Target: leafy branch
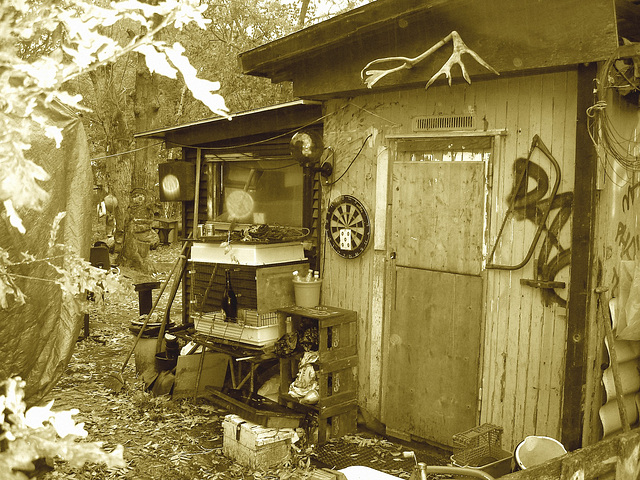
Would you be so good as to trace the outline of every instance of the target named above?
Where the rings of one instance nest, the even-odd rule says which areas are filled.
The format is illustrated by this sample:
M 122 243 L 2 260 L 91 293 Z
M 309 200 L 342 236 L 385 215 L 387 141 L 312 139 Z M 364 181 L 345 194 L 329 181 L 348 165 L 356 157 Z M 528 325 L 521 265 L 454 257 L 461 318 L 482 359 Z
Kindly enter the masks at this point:
M 76 424 L 72 417 L 80 412 L 76 409 L 65 411 L 52 411 L 53 401 L 42 407 L 32 407 L 27 410 L 24 400 L 24 390 L 25 382 L 16 376 L 0 383 L 0 480 L 23 480 L 28 478 L 26 474 L 35 470 L 35 460 L 57 457 L 75 467 L 82 467 L 86 462 L 105 463 L 107 467 L 120 468 L 126 466 L 123 456 L 124 449 L 120 444 L 110 453 L 104 452 L 101 442 L 88 443 L 75 441 L 87 437 L 88 433 L 84 428 L 84 423 Z
M 0 200 L 12 226 L 21 232 L 25 231 L 18 211 L 22 208 L 39 209 L 47 198 L 47 193 L 39 183 L 48 180 L 48 174 L 25 155 L 30 146 L 31 127 L 38 126 L 59 147 L 62 141 L 62 129 L 50 124 L 48 118 L 36 110 L 39 104 L 57 102 L 76 110 L 88 110 L 82 103 L 82 94 L 71 95 L 62 88 L 66 83 L 82 74 L 91 72 L 132 52 L 142 53 L 150 70 L 173 79 L 180 73 L 193 95 L 215 113 L 228 116 L 228 110 L 221 95 L 214 93 L 220 89 L 220 83 L 199 78 L 195 69 L 184 54 L 184 49 L 178 42 L 170 46 L 154 38 L 158 32 L 171 25 L 179 29 L 193 22 L 203 30 L 210 21 L 202 16 L 207 4 L 201 5 L 199 0 L 168 0 L 152 5 L 132 0 L 111 3 L 108 9 L 84 0 L 69 0 L 63 3 L 41 4 L 36 8 L 29 2 L 10 0 L 0 4 L 0 69 L 0 166 Z M 17 42 L 37 41 L 44 32 L 52 33 L 62 31 L 59 48 L 32 61 L 23 60 L 16 52 Z M 137 23 L 144 32 L 124 45 L 100 32 L 105 28 L 124 21 Z

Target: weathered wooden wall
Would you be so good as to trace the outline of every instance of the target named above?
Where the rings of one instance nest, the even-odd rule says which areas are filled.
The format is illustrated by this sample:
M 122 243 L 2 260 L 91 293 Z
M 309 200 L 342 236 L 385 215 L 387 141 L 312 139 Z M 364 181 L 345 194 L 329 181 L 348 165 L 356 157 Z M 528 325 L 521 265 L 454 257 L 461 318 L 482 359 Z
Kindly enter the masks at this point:
M 545 304 L 541 290 L 521 285 L 519 280 L 535 278 L 534 266 L 531 260 L 523 269 L 512 271 L 487 270 L 486 327 L 484 345 L 484 355 L 482 420 L 505 427 L 506 446 L 512 446 L 527 435 L 536 434 L 561 438 L 562 395 L 564 382 L 567 317 L 565 307 L 555 302 Z M 558 193 L 572 192 L 574 183 L 576 114 L 576 72 L 570 71 L 562 74 L 523 77 L 505 86 L 506 103 L 496 111 L 496 122 L 503 122 L 508 131 L 504 144 L 504 149 L 495 165 L 490 231 L 491 245 L 495 240 L 498 226 L 505 213 L 505 200 L 514 184 L 512 171 L 514 158 L 526 156 L 532 137 L 537 134 L 560 164 L 561 181 Z M 516 264 L 524 257 L 531 236 L 524 231 L 534 227 L 531 221 L 512 222 L 501 246 L 505 254 L 502 261 Z M 560 232 L 560 242 L 564 248 L 571 248 L 568 224 Z M 555 175 L 539 156 L 531 159 L 544 165 L 550 180 Z M 558 292 L 565 300 L 569 285 Z M 551 221 L 558 213 L 558 209 L 553 209 L 549 217 Z M 553 279 L 568 282 L 568 275 Z
M 454 85 L 376 93 L 350 98 L 328 100 L 325 104 L 324 144 L 334 151 L 334 180 L 348 170 L 340 180 L 323 188 L 323 213 L 331 200 L 342 194 L 353 194 L 365 205 L 373 221 L 373 242 L 360 257 L 348 260 L 341 258 L 325 243 L 323 261 L 323 303 L 358 311 L 359 405 L 379 420 L 384 389 L 384 367 L 385 335 L 390 310 L 387 238 L 390 201 L 389 187 L 392 162 L 387 135 L 412 134 L 411 118 L 418 115 L 476 114 L 478 129 L 507 130 L 495 146 L 493 158 L 493 182 L 489 199 L 487 252 L 492 247 L 509 205 L 508 196 L 514 187 L 514 162 L 519 157 L 527 157 L 534 137 L 538 135 L 559 163 L 561 174 L 558 194 L 573 191 L 576 135 L 576 70 L 569 70 L 528 76 L 521 76 Z M 504 427 L 503 445 L 509 449 L 527 435 L 536 434 L 560 438 L 566 331 L 566 309 L 555 298 L 546 304 L 540 289 L 521 285 L 520 280 L 535 278 L 533 259 L 520 270 L 485 270 L 485 318 L 481 368 L 482 401 L 478 423 L 490 422 Z M 523 259 L 536 227 L 531 220 L 520 219 L 507 222 L 495 259 L 497 263 L 518 263 Z M 571 247 L 570 218 L 559 232 L 560 243 L 565 250 Z M 537 150 L 531 159 L 546 171 L 552 184 L 556 174 Z M 564 268 L 554 280 L 568 282 L 568 273 Z M 549 216 L 548 226 L 561 209 L 553 208 Z M 545 237 L 543 232 L 536 250 L 536 258 Z M 558 293 L 566 300 L 568 286 Z M 364 141 L 365 145 L 359 157 L 353 160 Z M 554 250 L 545 258 L 550 261 L 558 251 Z

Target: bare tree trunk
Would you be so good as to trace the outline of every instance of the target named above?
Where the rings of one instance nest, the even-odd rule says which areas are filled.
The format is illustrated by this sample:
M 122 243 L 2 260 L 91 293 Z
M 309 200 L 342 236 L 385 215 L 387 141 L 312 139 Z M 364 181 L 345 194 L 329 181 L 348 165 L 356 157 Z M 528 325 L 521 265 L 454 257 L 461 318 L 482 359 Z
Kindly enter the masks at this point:
M 121 255 L 124 238 L 124 228 L 126 221 L 126 214 L 128 206 L 128 198 L 131 187 L 131 164 L 132 166 L 131 154 L 125 154 L 112 157 L 107 160 L 108 183 L 110 193 L 116 197 L 117 203 L 114 214 L 115 219 L 114 240 L 114 249 L 117 254 Z M 128 150 L 124 148 L 118 151 L 125 151 Z M 117 263 L 122 262 L 118 258 Z
M 120 251 L 124 234 L 123 229 L 128 202 L 128 198 L 131 187 L 131 154 L 116 155 L 120 152 L 126 152 L 130 150 L 132 133 L 126 119 L 126 114 L 123 110 L 126 103 L 117 100 L 118 96 L 114 89 L 114 74 L 112 65 L 107 65 L 90 74 L 90 78 L 100 106 L 96 111 L 96 123 L 100 124 L 104 131 L 106 145 L 105 150 L 107 157 L 104 161 L 104 172 L 107 189 L 110 194 L 116 197 L 117 205 L 113 214 L 115 218 L 115 230 L 114 237 L 116 252 Z
M 149 251 L 152 245 L 158 241 L 156 232 L 152 230 L 156 200 L 155 183 L 158 160 L 159 146 L 154 146 L 134 151 L 128 206 L 125 216 L 123 247 L 119 259 L 119 263 L 131 266 L 143 272 L 151 273 L 156 270 L 149 257 Z M 149 72 L 143 55 L 138 53 L 136 76 L 136 85 L 133 97 L 135 122 L 135 131 L 140 132 L 155 128 L 160 107 L 156 77 Z
M 304 27 L 307 12 L 310 1 L 311 0 L 301 0 L 301 4 L 300 15 L 298 21 L 298 28 L 300 28 Z
M 162 210 L 165 218 L 170 218 L 179 219 L 181 214 L 182 204 L 181 202 L 162 202 Z M 185 102 L 188 90 L 186 84 L 182 86 L 178 107 L 175 116 L 175 123 L 180 124 L 184 109 Z M 178 159 L 179 148 L 172 148 L 167 152 L 169 161 Z

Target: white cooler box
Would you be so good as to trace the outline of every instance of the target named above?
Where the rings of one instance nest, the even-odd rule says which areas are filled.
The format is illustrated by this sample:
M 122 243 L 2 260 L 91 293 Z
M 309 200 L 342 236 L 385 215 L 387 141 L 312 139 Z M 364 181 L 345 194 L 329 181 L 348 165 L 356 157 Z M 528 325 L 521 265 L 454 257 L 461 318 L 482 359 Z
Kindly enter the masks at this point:
M 290 453 L 294 430 L 290 429 L 269 428 L 246 421 L 238 415 L 230 414 L 225 416 L 223 423 L 223 451 L 224 455 L 243 465 L 254 469 L 259 468 L 269 468 L 286 460 L 290 457 Z

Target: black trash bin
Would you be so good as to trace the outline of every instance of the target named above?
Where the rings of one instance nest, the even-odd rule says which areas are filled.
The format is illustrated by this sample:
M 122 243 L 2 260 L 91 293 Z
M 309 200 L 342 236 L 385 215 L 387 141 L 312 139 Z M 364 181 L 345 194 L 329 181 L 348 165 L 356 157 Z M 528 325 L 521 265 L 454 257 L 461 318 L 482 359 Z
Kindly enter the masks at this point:
M 106 243 L 98 241 L 91 247 L 89 261 L 92 266 L 106 270 L 110 270 L 111 268 L 109 253 L 109 249 Z M 89 314 L 84 314 L 83 325 L 84 330 L 83 335 L 85 339 L 89 336 Z M 92 291 L 87 294 L 88 300 L 94 300 Z
M 90 258 L 89 260 L 92 266 L 100 268 L 106 270 L 110 270 L 111 267 L 109 253 L 109 249 L 105 242 L 96 242 L 90 250 Z

